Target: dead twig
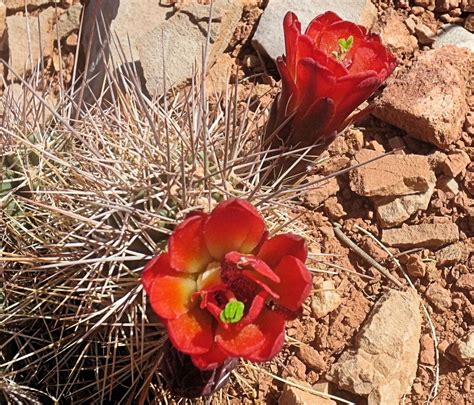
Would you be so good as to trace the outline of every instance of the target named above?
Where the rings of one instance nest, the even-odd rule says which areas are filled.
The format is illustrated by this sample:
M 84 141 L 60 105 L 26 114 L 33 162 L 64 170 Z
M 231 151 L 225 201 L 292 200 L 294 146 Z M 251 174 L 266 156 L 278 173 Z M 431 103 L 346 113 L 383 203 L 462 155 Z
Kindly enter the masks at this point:
M 393 276 L 390 273 L 386 268 L 382 266 L 377 262 L 370 256 L 360 248 L 342 232 L 340 224 L 334 224 L 334 232 L 341 240 L 345 244 L 352 250 L 360 257 L 366 261 L 386 277 L 394 284 L 400 289 L 405 288 L 403 284 Z

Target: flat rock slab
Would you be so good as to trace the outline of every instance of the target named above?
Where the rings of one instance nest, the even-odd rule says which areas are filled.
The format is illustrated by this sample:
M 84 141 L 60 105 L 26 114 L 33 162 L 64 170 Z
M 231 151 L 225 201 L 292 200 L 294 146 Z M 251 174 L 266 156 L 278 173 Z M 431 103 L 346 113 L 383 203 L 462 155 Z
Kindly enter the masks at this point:
M 387 12 L 386 20 L 380 29 L 380 34 L 383 44 L 389 48 L 393 52 L 398 52 L 407 53 L 414 52 L 418 47 L 418 42 L 415 36 L 411 35 L 409 30 L 404 22 L 404 18 L 394 10 L 389 9 Z
M 416 375 L 419 351 L 422 319 L 419 307 L 421 302 L 414 291 L 403 292 L 392 290 L 384 295 L 375 305 L 361 329 L 356 336 L 354 348 L 344 352 L 336 363 L 331 368 L 326 378 L 337 384 L 339 388 L 361 395 L 369 396 L 369 404 L 398 404 L 402 395 L 409 393 L 411 386 Z
M 156 0 L 122 0 L 118 2 L 99 2 L 99 0 L 90 0 L 85 8 L 84 17 L 84 31 L 83 46 L 87 47 L 91 35 L 93 35 L 91 51 L 91 66 L 88 73 L 88 78 L 96 78 L 89 86 L 92 93 L 99 93 L 102 86 L 103 79 L 108 63 L 114 68 L 119 69 L 127 75 L 127 67 L 137 71 L 145 82 L 149 94 L 161 94 L 166 84 L 166 88 L 183 83 L 197 73 L 202 65 L 202 56 L 207 36 L 210 6 L 196 3 L 185 3 L 179 11 Z M 213 6 L 208 63 L 210 67 L 228 45 L 235 28 L 242 14 L 243 4 L 242 0 L 215 0 Z M 100 6 L 100 12 L 96 13 L 96 6 Z M 99 22 L 99 35 L 97 31 L 97 22 Z M 162 78 L 164 69 L 166 80 Z
M 413 214 L 419 210 L 425 210 L 428 208 L 430 200 L 435 188 L 436 178 L 433 173 L 432 182 L 426 192 L 425 192 L 398 197 L 374 197 L 373 200 L 379 223 L 382 228 L 394 227 L 400 225 L 405 221 L 410 218 Z
M 460 139 L 463 125 L 468 109 L 466 101 L 466 82 L 474 73 L 474 53 L 466 49 L 453 46 L 448 46 L 434 50 L 421 54 L 408 71 L 400 75 L 386 87 L 376 105 L 374 115 L 380 119 L 405 131 L 411 136 L 445 149 L 454 142 Z
M 438 248 L 457 241 L 459 240 L 459 230 L 456 224 L 448 222 L 448 223 L 421 224 L 417 225 L 408 225 L 398 228 L 387 229 L 382 231 L 382 242 L 387 245 L 392 247 L 407 248 L 423 247 L 424 248 Z
M 21 76 L 29 72 L 32 68 L 36 66 L 41 57 L 45 57 L 51 55 L 55 36 L 53 36 L 52 22 L 55 17 L 56 13 L 54 8 L 48 8 L 37 17 L 31 16 L 27 17 L 22 15 L 13 15 L 6 18 L 8 33 L 8 40 L 10 52 L 10 64 L 14 72 Z
M 340 189 L 336 178 L 334 177 L 329 179 L 323 183 L 319 183 L 313 188 L 309 188 L 307 192 L 303 196 L 304 200 L 310 205 L 317 208 L 321 204 L 330 197 L 336 194 Z M 308 177 L 308 182 L 319 180 L 323 176 L 316 175 Z
M 258 24 L 258 27 L 252 40 L 252 44 L 256 49 L 265 54 L 274 60 L 285 53 L 283 26 L 283 19 L 287 12 L 291 11 L 296 14 L 302 26 L 302 30 L 304 31 L 313 18 L 327 11 L 333 11 L 342 18 L 365 26 L 368 28 L 372 27 L 377 17 L 377 10 L 370 0 L 340 0 L 336 1 L 330 0 L 271 0 L 268 4 Z
M 3 2 L 8 10 L 9 11 L 24 11 L 26 5 L 27 10 L 31 10 L 48 4 L 50 3 L 54 3 L 54 0 L 3 0 Z
M 287 384 L 286 384 L 280 397 L 279 401 L 279 405 L 316 405 L 314 404 L 323 405 L 337 405 L 337 403 L 330 399 L 319 396 Z M 300 383 L 300 385 L 304 385 L 304 383 Z
M 93 34 L 97 23 L 102 30 L 100 36 L 94 36 L 92 43 L 91 56 L 93 60 L 100 56 L 103 43 L 106 47 L 110 43 L 110 51 L 114 65 L 121 65 L 125 63 L 133 63 L 138 61 L 137 45 L 145 38 L 148 31 L 165 21 L 167 17 L 173 15 L 173 6 L 164 7 L 159 1 L 151 0 L 125 0 L 110 2 L 105 2 L 101 0 L 90 0 L 86 6 L 84 15 L 85 37 L 83 43 L 84 51 L 88 48 L 89 34 Z M 161 41 L 157 41 L 154 47 L 161 47 Z M 102 29 L 104 22 L 109 33 Z M 99 16 L 95 17 L 97 9 Z M 109 35 L 110 40 L 106 41 Z
M 70 34 L 70 33 L 79 28 L 80 24 L 81 15 L 82 9 L 82 4 L 75 4 L 65 11 L 59 18 L 57 24 L 57 28 L 58 34 L 60 38 L 64 38 Z
M 437 266 L 440 267 L 450 266 L 459 262 L 467 261 L 471 253 L 474 252 L 474 238 L 468 238 L 468 239 L 449 245 L 441 249 L 436 252 L 436 256 Z M 474 283 L 473 286 L 474 289 Z
M 430 168 L 428 160 L 425 156 L 417 155 L 405 155 L 395 154 L 393 155 L 388 155 L 380 159 L 360 167 L 351 171 L 350 176 L 350 188 L 359 195 L 368 197 L 381 196 L 389 197 L 413 194 L 427 191 L 433 183 L 433 178 L 434 174 Z M 367 149 L 363 149 L 355 154 L 353 163 L 362 163 L 374 158 L 383 155 L 379 152 Z
M 458 25 L 453 24 L 446 28 L 437 38 L 433 45 L 434 48 L 440 48 L 446 45 L 453 45 L 469 49 L 474 52 L 474 34 L 470 32 L 464 28 Z
M 447 155 L 447 157 L 440 165 L 445 175 L 446 175 L 452 178 L 456 177 L 464 171 L 464 170 L 471 162 L 470 156 L 462 150 L 459 150 L 454 152 Z
M 197 4 L 191 4 L 161 24 L 157 25 L 143 37 L 137 47 L 138 54 L 144 74 L 147 89 L 151 94 L 160 93 L 164 90 L 163 61 L 165 66 L 166 87 L 170 87 L 181 83 L 191 77 L 194 69 L 198 73 L 202 65 L 202 56 L 208 30 L 209 6 Z M 215 0 L 213 6 L 213 13 L 211 26 L 208 65 L 212 64 L 228 45 L 237 24 L 241 17 L 243 6 L 241 1 L 225 0 Z

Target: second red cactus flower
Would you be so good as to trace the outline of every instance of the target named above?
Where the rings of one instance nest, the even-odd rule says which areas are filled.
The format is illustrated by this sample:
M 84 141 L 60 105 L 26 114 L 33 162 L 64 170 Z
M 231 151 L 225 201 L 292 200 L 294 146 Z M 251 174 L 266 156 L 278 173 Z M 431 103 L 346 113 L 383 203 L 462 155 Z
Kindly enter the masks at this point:
M 294 13 L 290 12 L 284 18 L 284 26 L 286 57 L 277 57 L 277 65 L 282 81 L 282 89 L 272 108 L 266 133 L 267 137 L 281 126 L 278 137 L 290 145 L 310 146 L 319 142 L 324 143 L 333 139 L 335 135 L 347 125 L 347 118 L 361 103 L 368 99 L 392 72 L 396 65 L 396 59 L 382 44 L 378 35 L 368 33 L 364 27 L 342 19 L 332 12 L 327 12 L 313 19 L 303 35 L 301 31 L 301 25 Z

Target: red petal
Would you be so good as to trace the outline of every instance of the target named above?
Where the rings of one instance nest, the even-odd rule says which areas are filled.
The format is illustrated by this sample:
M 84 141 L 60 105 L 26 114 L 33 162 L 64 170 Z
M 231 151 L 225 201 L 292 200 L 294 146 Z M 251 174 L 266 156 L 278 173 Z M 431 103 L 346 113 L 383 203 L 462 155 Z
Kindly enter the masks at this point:
M 300 61 L 298 65 L 298 75 L 297 86 L 300 97 L 298 108 L 301 109 L 297 115 L 306 114 L 309 107 L 314 101 L 320 98 L 333 97 L 336 83 L 336 78 L 331 71 L 308 57 Z
M 291 256 L 285 256 L 280 261 L 278 265 L 274 270 L 276 274 L 280 277 L 281 282 L 277 284 L 270 284 L 270 286 L 280 297 L 277 301 L 278 304 L 292 311 L 296 311 L 300 308 L 304 301 L 308 296 L 310 292 L 312 284 L 311 276 L 308 270 L 302 261 L 295 257 Z
M 235 268 L 239 270 L 250 269 L 274 282 L 279 282 L 280 280 L 275 274 L 269 266 L 262 260 L 254 256 L 243 255 L 238 252 L 230 252 L 225 255 L 224 260 L 225 265 L 230 265 Z
M 314 49 L 314 41 L 308 36 L 303 35 L 299 35 L 298 42 L 298 47 L 297 45 L 295 64 L 296 68 L 296 70 L 298 65 L 299 61 L 305 58 L 312 58 L 313 53 Z M 295 79 L 296 83 L 298 80 L 297 76 L 293 78 Z
M 241 325 L 245 325 L 247 324 L 254 323 L 256 318 L 260 315 L 265 306 L 266 301 L 268 297 L 267 291 L 260 291 L 254 298 L 249 309 L 247 314 L 241 321 Z
M 362 72 L 358 74 L 348 76 L 342 79 L 341 82 L 336 84 L 336 89 L 337 99 L 336 112 L 329 126 L 325 128 L 326 133 L 339 130 L 346 121 L 347 117 L 363 102 L 369 98 L 381 84 L 381 82 L 375 72 L 368 72 Z
M 370 82 L 365 81 L 368 79 L 376 79 L 380 85 L 380 82 L 377 77 L 377 73 L 374 71 L 365 71 L 367 72 L 362 72 L 352 75 L 348 75 L 337 80 L 335 87 L 333 100 L 336 107 L 336 114 L 339 119 L 343 120 L 364 101 L 372 94 L 375 89 L 373 86 L 367 86 Z M 342 117 L 345 113 L 346 115 Z
M 221 277 L 221 268 L 220 264 L 216 262 L 216 263 L 210 266 L 203 272 L 198 276 L 197 281 L 197 287 L 199 291 L 208 290 L 214 290 L 223 284 Z
M 295 77 L 296 65 L 296 55 L 298 44 L 298 39 L 300 35 L 301 31 L 301 25 L 298 19 L 294 13 L 288 12 L 284 18 L 283 25 L 285 40 L 286 55 L 286 60 L 289 72 L 292 77 Z
M 170 340 L 175 348 L 183 353 L 192 354 L 202 354 L 208 352 L 212 347 L 214 339 L 213 333 L 214 327 L 214 322 L 212 316 L 197 306 L 192 309 L 178 318 L 165 321 L 167 328 Z
M 348 93 L 345 99 L 340 103 L 339 108 L 341 110 L 348 109 L 347 112 L 350 113 L 364 101 L 371 96 L 380 85 L 381 81 L 378 76 L 373 76 L 367 75 L 367 77 L 355 86 L 352 91 Z
M 290 233 L 277 235 L 263 243 L 257 255 L 257 257 L 267 263 L 270 268 L 275 268 L 283 257 L 289 255 L 296 257 L 304 263 L 307 258 L 307 248 L 305 240 L 301 237 Z
M 354 44 L 353 48 L 350 50 L 346 57 L 347 60 L 351 60 L 352 62 L 348 69 L 351 74 L 368 71 L 374 71 L 378 73 L 384 70 L 386 71 L 382 80 L 384 80 L 392 71 L 395 66 L 393 57 L 380 42 L 372 40 L 373 41 L 364 41 L 360 44 Z M 393 68 L 387 69 L 393 65 Z
M 317 42 L 319 39 L 319 35 L 330 26 L 335 23 L 343 20 L 336 14 L 333 12 L 329 11 L 314 18 L 310 23 L 305 31 L 305 35 L 307 35 Z
M 173 319 L 179 317 L 190 310 L 193 305 L 192 296 L 196 291 L 196 283 L 194 279 L 182 275 L 172 276 L 165 275 L 156 277 L 151 284 L 151 289 L 149 293 L 150 299 L 150 303 L 155 313 L 161 317 L 167 319 Z
M 204 224 L 208 216 L 206 215 L 194 215 L 185 220 L 180 224 L 176 228 L 169 239 L 168 246 L 169 257 L 171 266 L 178 271 L 189 273 L 194 273 L 203 271 L 208 263 L 210 263 L 212 259 L 207 249 L 204 238 L 203 231 Z
M 279 295 L 274 292 L 268 285 L 268 281 L 264 279 L 258 274 L 254 272 L 247 270 L 242 271 L 243 276 L 252 281 L 260 287 L 268 294 L 272 296 L 273 298 L 278 299 Z
M 216 368 L 223 364 L 224 362 L 229 356 L 219 349 L 218 345 L 214 344 L 211 349 L 207 352 L 203 354 L 198 355 L 194 355 L 190 358 L 195 366 L 202 370 L 211 370 Z
M 243 357 L 251 361 L 260 362 L 269 360 L 275 356 L 281 349 L 284 342 L 285 332 L 285 319 L 282 314 L 274 311 L 266 310 L 265 309 L 255 323 L 261 331 L 263 336 L 263 343 L 257 350 Z
M 225 329 L 219 325 L 216 332 L 216 341 L 220 348 L 231 357 L 244 357 L 249 355 L 254 352 L 262 346 L 264 342 L 264 334 L 257 324 L 249 324 L 240 329 L 236 325 L 232 325 L 227 329 Z
M 142 283 L 145 290 L 147 294 L 150 294 L 151 286 L 155 278 L 160 275 L 171 275 L 176 274 L 176 271 L 172 269 L 169 262 L 169 258 L 167 253 L 163 253 L 159 255 L 152 258 L 145 266 L 144 270 L 142 274 Z
M 312 41 L 318 41 L 319 43 L 319 37 L 323 29 L 323 26 L 321 22 L 317 20 L 318 17 L 314 18 L 307 27 L 305 31 L 304 35 L 308 36 L 314 40 Z
M 381 82 L 377 75 L 374 71 L 369 71 L 347 76 L 339 80 L 336 85 L 336 99 L 334 100 L 336 104 L 336 116 L 331 124 L 330 128 L 333 130 L 337 129 L 342 123 L 359 105 L 370 97 L 379 86 Z
M 311 90 L 313 89 L 316 77 L 316 63 L 313 59 L 309 58 L 305 58 L 300 60 L 297 66 L 297 79 L 296 84 L 298 91 L 299 96 L 298 103 L 298 113 L 306 111 L 310 104 L 315 100 L 315 96 Z
M 339 62 L 331 56 L 326 55 L 326 54 L 318 49 L 313 50 L 313 58 L 315 62 L 322 66 L 326 68 L 337 78 L 345 76 L 349 74 L 348 70 Z
M 220 204 L 213 210 L 204 226 L 204 236 L 208 250 L 215 259 L 221 260 L 227 252 L 234 251 L 238 251 L 242 253 L 250 253 L 257 247 L 260 242 L 265 231 L 265 225 L 263 219 L 257 211 L 251 204 L 244 200 L 238 199 L 233 199 Z
M 329 134 L 327 128 L 334 116 L 335 112 L 335 106 L 333 100 L 328 97 L 316 99 L 312 105 L 307 108 L 305 115 L 301 116 L 295 116 L 293 123 L 291 143 L 296 146 L 300 141 L 303 146 L 313 145 L 317 145 L 319 140 L 323 137 L 326 138 Z M 301 112 L 305 112 L 303 108 Z
M 297 106 L 298 96 L 298 92 L 294 78 L 290 73 L 286 64 L 280 56 L 276 61 L 278 70 L 280 74 L 282 82 L 281 88 L 282 88 L 278 102 L 279 106 L 278 110 L 279 114 L 283 114 L 285 116 L 279 117 L 279 122 L 283 121 L 285 117 L 289 116 L 294 110 Z

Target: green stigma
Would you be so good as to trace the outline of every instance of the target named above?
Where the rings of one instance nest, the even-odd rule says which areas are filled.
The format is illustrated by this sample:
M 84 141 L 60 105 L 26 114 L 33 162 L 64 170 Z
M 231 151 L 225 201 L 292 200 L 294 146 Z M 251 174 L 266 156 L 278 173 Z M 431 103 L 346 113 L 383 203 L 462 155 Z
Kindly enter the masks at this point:
M 353 45 L 354 41 L 354 37 L 351 35 L 346 39 L 342 38 L 338 39 L 339 51 L 339 52 L 334 51 L 333 54 L 336 59 L 340 60 L 344 59 L 345 55 L 349 52 Z
M 225 323 L 235 323 L 239 322 L 242 318 L 244 313 L 245 305 L 241 302 L 237 300 L 233 299 L 228 302 L 223 310 L 221 311 L 220 316 L 221 321 Z
M 342 53 L 346 53 L 350 50 L 353 45 L 354 39 L 352 35 L 350 35 L 347 39 L 341 38 L 338 40 L 338 44 L 340 48 L 340 52 Z

